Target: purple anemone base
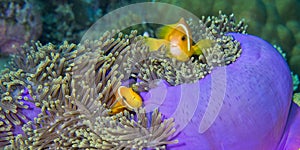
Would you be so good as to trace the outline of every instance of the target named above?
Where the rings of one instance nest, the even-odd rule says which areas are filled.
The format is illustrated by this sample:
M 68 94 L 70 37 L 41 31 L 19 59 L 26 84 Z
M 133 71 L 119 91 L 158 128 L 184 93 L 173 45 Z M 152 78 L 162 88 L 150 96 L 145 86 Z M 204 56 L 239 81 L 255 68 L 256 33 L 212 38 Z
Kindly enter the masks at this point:
M 169 149 L 187 149 L 214 150 L 219 149 L 242 150 L 285 149 L 289 147 L 296 147 L 300 145 L 296 143 L 300 136 L 300 114 L 299 107 L 293 104 L 293 109 L 291 109 L 293 86 L 291 74 L 288 65 L 277 50 L 267 42 L 255 36 L 235 33 L 230 33 L 234 38 L 241 43 L 242 52 L 240 57 L 233 63 L 227 66 L 214 68 L 211 73 L 204 78 L 195 83 L 172 86 L 168 85 L 165 81 L 161 81 L 157 87 L 149 91 L 141 94 L 144 100 L 147 111 L 151 111 L 155 108 L 159 108 L 160 112 L 167 118 L 174 117 L 177 131 L 173 138 L 179 140 L 178 144 L 168 146 Z M 298 124 L 298 127 L 294 124 Z
M 34 122 L 34 118 L 37 118 L 40 113 L 41 113 L 41 110 L 38 106 L 37 108 L 33 102 L 29 102 L 32 101 L 33 100 L 28 91 L 28 89 L 24 88 L 24 92 L 22 94 L 23 99 L 22 99 L 18 101 L 23 103 L 23 105 L 27 106 L 27 109 L 25 109 L 19 108 L 18 110 L 21 114 L 25 116 L 25 118 L 20 118 L 22 123 L 20 124 L 22 125 L 15 126 L 14 125 L 12 130 L 14 135 L 23 134 L 24 136 L 24 131 L 22 130 L 22 126 L 28 122 L 30 121 Z M 24 97 L 27 97 L 30 101 L 24 100 Z

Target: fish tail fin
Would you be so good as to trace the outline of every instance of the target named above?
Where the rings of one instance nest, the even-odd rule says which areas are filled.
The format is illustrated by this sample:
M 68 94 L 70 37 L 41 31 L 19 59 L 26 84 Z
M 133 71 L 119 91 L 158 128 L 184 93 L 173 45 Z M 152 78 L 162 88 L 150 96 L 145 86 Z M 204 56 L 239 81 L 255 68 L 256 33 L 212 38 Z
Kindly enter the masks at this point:
M 213 43 L 213 40 L 205 39 L 203 39 L 199 41 L 193 46 L 192 47 L 193 51 L 194 49 L 194 54 L 196 55 L 200 55 L 204 52 L 202 52 L 203 49 L 212 47 Z
M 162 39 L 166 39 L 169 34 L 170 36 L 170 33 L 174 30 L 175 26 L 175 24 L 171 24 L 173 25 L 166 25 L 161 27 L 156 30 L 155 34 L 157 37 L 158 38 Z

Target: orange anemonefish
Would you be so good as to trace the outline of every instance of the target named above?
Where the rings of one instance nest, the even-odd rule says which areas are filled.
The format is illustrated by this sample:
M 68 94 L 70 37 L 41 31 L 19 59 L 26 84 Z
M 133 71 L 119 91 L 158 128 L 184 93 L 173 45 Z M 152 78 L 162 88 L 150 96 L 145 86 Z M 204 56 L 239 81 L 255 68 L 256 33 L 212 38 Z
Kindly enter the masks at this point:
M 115 101 L 111 108 L 111 112 L 110 113 L 111 115 L 116 114 L 125 110 L 125 109 L 132 110 L 136 109 L 142 106 L 142 99 L 139 95 L 138 93 L 134 92 L 132 88 L 129 88 L 124 86 L 120 86 L 115 94 Z
M 147 37 L 145 39 L 146 43 L 149 47 L 150 51 L 157 50 L 163 45 L 165 45 L 168 51 L 168 54 L 172 57 L 176 58 L 178 60 L 183 61 L 187 61 L 193 54 L 198 55 L 202 54 L 202 53 L 201 49 L 204 48 L 211 47 L 212 42 L 209 40 L 203 39 L 205 40 L 200 40 L 199 42 L 192 46 L 192 37 L 189 25 L 188 25 L 184 19 L 185 18 L 181 18 L 178 23 L 164 26 L 158 29 L 156 33 L 156 35 L 159 39 Z

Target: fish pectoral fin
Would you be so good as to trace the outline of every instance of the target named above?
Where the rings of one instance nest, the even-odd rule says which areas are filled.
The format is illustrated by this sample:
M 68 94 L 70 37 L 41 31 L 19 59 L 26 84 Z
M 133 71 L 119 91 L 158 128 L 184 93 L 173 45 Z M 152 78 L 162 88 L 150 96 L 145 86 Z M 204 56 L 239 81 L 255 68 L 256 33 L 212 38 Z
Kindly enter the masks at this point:
M 111 108 L 111 110 L 109 114 L 113 115 L 121 112 L 125 110 L 126 108 L 126 107 L 122 105 L 120 106 L 119 106 Z
M 193 51 L 194 49 L 194 54 L 196 55 L 200 55 L 202 54 L 202 50 L 208 48 L 212 47 L 213 44 L 213 40 L 205 39 L 203 39 L 199 41 L 194 45 L 192 47 Z

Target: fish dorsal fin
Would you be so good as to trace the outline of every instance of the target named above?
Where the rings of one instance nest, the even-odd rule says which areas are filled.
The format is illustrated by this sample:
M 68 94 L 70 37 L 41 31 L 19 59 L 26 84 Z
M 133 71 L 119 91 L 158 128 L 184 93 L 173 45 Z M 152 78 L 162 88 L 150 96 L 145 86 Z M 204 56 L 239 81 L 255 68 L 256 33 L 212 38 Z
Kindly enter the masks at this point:
M 182 17 L 177 23 L 173 24 L 165 25 L 157 29 L 155 33 L 158 38 L 163 39 L 167 39 L 170 34 L 175 30 L 178 30 L 184 33 L 184 31 L 178 28 L 178 24 L 185 24 L 185 21 Z
M 173 24 L 169 25 L 166 25 L 161 27 L 157 29 L 155 33 L 157 37 L 158 38 L 163 39 L 167 39 L 167 38 L 170 34 L 175 28 L 175 26 L 178 24 Z

